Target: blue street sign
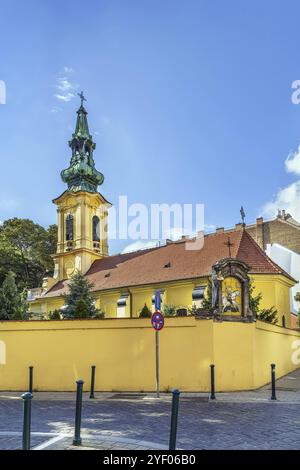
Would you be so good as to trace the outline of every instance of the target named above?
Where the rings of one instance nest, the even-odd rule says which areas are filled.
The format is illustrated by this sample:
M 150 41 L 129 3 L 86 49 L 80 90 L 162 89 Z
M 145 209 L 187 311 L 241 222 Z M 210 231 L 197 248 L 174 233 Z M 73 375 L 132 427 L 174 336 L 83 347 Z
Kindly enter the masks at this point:
M 161 294 L 160 290 L 156 290 L 155 293 L 155 309 L 156 311 L 160 311 L 161 309 Z

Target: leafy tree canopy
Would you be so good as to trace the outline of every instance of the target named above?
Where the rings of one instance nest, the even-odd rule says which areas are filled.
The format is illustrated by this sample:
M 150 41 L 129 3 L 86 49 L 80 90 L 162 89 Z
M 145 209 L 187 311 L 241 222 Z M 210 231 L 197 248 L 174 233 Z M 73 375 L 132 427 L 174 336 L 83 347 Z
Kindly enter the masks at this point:
M 0 289 L 0 320 L 15 320 L 28 319 L 27 291 L 25 289 L 19 294 L 15 281 L 15 274 L 11 271 L 9 271 L 4 280 L 1 288 Z
M 13 218 L 4 221 L 0 228 L 0 285 L 2 284 L 8 272 L 12 270 L 15 274 L 15 279 L 17 286 L 21 289 L 25 287 L 30 288 L 40 286 L 44 275 L 53 275 L 53 261 L 50 255 L 56 252 L 57 234 L 57 225 L 51 225 L 46 229 L 30 220 L 26 219 Z

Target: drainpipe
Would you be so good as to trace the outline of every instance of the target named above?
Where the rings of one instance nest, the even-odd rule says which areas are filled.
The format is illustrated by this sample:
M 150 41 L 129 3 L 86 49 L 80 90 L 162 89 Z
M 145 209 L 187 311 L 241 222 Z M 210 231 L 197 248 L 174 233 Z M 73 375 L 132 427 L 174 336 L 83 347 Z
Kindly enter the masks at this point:
M 130 308 L 130 318 L 133 318 L 132 311 L 132 294 L 129 288 L 128 289 L 129 294 Z

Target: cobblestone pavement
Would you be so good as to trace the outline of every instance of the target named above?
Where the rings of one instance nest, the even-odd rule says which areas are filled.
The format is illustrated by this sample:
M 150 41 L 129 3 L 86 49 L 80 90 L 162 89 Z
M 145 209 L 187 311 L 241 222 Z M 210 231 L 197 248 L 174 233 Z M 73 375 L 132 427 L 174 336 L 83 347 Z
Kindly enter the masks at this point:
M 278 401 L 270 402 L 270 385 L 257 391 L 217 394 L 216 401 L 208 401 L 206 394 L 181 394 L 179 411 L 177 447 L 183 449 L 300 449 L 300 370 L 276 382 Z M 170 394 L 162 395 L 160 400 L 148 395 L 129 398 L 127 394 L 121 398 L 112 394 L 96 394 L 96 400 L 89 400 L 85 394 L 82 415 L 83 448 L 130 449 L 167 447 L 169 435 L 171 400 Z M 46 394 L 36 393 L 32 403 L 32 447 L 36 447 L 58 435 L 58 439 L 49 448 L 73 448 L 71 444 L 75 411 L 74 394 Z M 17 393 L 6 393 L 0 392 L 0 449 L 20 449 L 22 424 L 22 401 Z M 51 433 L 42 436 L 35 433 Z
M 195 398 L 181 400 L 180 404 L 178 428 L 178 447 L 188 449 L 300 449 L 300 408 L 298 404 L 274 403 L 250 403 L 200 402 Z M 108 437 L 116 441 L 120 438 L 128 438 L 138 441 L 142 440 L 155 442 L 164 446 L 168 444 L 170 414 L 170 400 L 163 399 L 159 401 L 149 400 L 107 400 L 102 401 L 84 402 L 83 411 L 82 427 L 83 433 L 96 434 Z M 74 404 L 70 401 L 58 401 L 52 402 L 32 401 L 32 432 L 69 433 L 73 431 L 74 411 Z M 20 448 L 21 436 L 2 436 L 8 431 L 18 431 L 22 429 L 22 402 L 5 400 L 0 402 L 1 448 Z

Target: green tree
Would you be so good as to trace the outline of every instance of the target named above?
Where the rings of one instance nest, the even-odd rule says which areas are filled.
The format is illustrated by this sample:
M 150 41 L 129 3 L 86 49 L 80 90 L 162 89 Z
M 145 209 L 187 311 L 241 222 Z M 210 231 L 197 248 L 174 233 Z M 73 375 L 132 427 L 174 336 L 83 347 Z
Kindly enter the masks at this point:
M 86 301 L 82 298 L 80 298 L 77 302 L 74 311 L 74 318 L 79 318 L 77 319 L 83 318 L 87 318 L 89 317 L 89 313 L 88 308 Z
M 151 312 L 146 304 L 145 302 L 145 304 L 141 311 L 140 312 L 139 317 L 142 318 L 151 318 Z
M 11 270 L 16 274 L 16 283 L 19 289 L 40 286 L 45 275 L 52 275 L 54 266 L 51 256 L 56 250 L 56 244 L 57 230 L 55 225 L 51 225 L 47 230 L 41 226 L 28 219 L 22 219 L 15 218 L 4 221 L 0 228 L 0 284 L 3 283 L 6 274 Z
M 9 320 L 28 319 L 28 312 L 27 293 L 25 289 L 19 294 L 15 281 L 15 274 L 11 271 L 9 271 L 4 280 L 2 286 L 0 290 L 0 320 Z
M 255 296 L 254 292 L 254 288 L 255 290 L 253 283 L 250 283 L 250 308 L 257 319 L 271 323 L 276 324 L 278 321 L 277 313 L 278 313 L 274 306 L 271 307 L 267 309 L 262 309 L 261 310 L 260 305 L 262 298 L 262 293 L 257 293 Z
M 71 278 L 69 286 L 69 291 L 64 297 L 66 307 L 63 312 L 63 316 L 66 318 L 88 318 L 95 317 L 98 311 L 95 307 L 95 303 L 94 299 L 91 294 L 91 290 L 94 285 L 88 281 L 82 273 L 76 272 L 74 276 Z
M 209 278 L 208 282 L 204 297 L 202 302 L 202 306 L 201 309 L 208 310 L 210 310 L 212 307 L 212 283 L 210 279 Z

